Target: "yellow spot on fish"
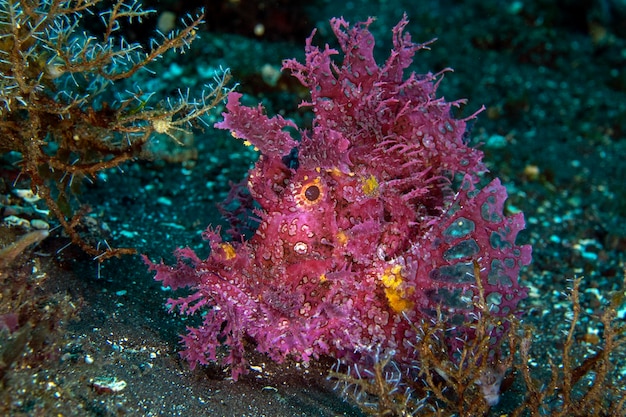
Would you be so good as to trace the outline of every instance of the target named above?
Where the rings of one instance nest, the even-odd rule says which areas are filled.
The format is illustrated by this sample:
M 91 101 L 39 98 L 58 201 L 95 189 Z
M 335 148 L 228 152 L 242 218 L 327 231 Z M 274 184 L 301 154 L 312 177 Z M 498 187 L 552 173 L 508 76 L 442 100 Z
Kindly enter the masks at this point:
M 230 260 L 236 257 L 236 252 L 232 245 L 229 243 L 221 243 L 220 246 L 221 248 L 224 252 L 225 258 L 226 260 Z
M 393 267 L 387 268 L 381 276 L 380 279 L 384 287 L 385 294 L 388 301 L 389 305 L 395 312 L 400 313 L 408 310 L 413 307 L 413 303 L 406 299 L 407 293 L 403 285 L 404 282 L 401 274 L 402 270 L 402 265 L 394 265 Z
M 320 275 L 319 280 L 320 283 L 325 283 L 327 280 L 327 278 L 325 274 L 324 273 Z
M 372 197 L 374 197 L 378 195 L 379 184 L 376 178 L 372 175 L 371 174 L 369 178 L 364 178 L 363 181 L 362 190 L 365 195 Z
M 254 151 L 258 151 L 259 150 L 258 147 L 254 146 L 249 140 L 245 140 L 244 139 L 243 144 L 248 147 L 252 147 Z
M 345 173 L 342 171 L 337 167 L 332 167 L 334 168 L 326 169 L 326 172 L 330 174 L 331 176 L 340 177 L 347 175 L 348 176 L 352 176 L 356 175 L 352 172 Z
M 340 245 L 344 245 L 347 243 L 348 239 L 347 235 L 346 234 L 343 230 L 339 230 L 337 233 L 336 237 L 337 241 Z

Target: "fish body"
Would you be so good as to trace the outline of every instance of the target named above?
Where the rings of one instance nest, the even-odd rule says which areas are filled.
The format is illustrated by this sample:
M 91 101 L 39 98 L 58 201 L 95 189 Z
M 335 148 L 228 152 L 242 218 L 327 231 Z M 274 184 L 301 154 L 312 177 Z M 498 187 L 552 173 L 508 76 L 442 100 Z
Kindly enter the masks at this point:
M 260 157 L 249 174 L 245 190 L 255 202 L 249 214 L 259 222 L 251 237 L 225 241 L 218 231 L 208 228 L 204 235 L 211 245 L 211 254 L 202 261 L 189 249 L 178 250 L 179 263 L 174 266 L 149 263 L 159 281 L 174 288 L 191 287 L 192 296 L 169 300 L 169 305 L 189 314 L 204 310 L 203 323 L 183 337 L 187 349 L 182 354 L 193 362 L 206 363 L 217 360 L 217 347 L 227 345 L 229 354 L 221 362 L 230 365 L 234 379 L 245 371 L 244 338 L 253 338 L 256 348 L 278 362 L 290 358 L 304 362 L 323 354 L 358 361 L 360 353 L 370 350 L 392 353 L 399 364 L 415 361 L 413 346 L 420 321 L 442 318 L 457 323 L 469 320 L 477 309 L 477 279 L 483 288 L 492 313 L 504 317 L 515 312 L 527 290 L 518 283 L 519 268 L 530 263 L 531 247 L 514 241 L 524 224 L 522 213 L 506 216 L 502 213 L 507 192 L 497 179 L 481 188 L 477 186 L 485 169 L 480 151 L 467 145 L 466 119 L 454 119 L 450 110 L 463 102 L 447 102 L 435 94 L 442 75 L 405 73 L 416 51 L 427 48 L 427 44 L 414 44 L 403 30 L 407 22 L 405 17 L 393 30 L 394 49 L 381 67 L 373 59 L 374 38 L 367 28 L 371 20 L 352 27 L 340 18 L 330 21 L 345 58 L 340 66 L 331 59 L 338 51 L 312 46 L 312 35 L 306 42 L 306 62 L 286 61 L 283 65 L 311 91 L 311 100 L 302 104 L 313 109 L 315 116 L 311 131 L 301 130 L 294 123 L 279 116 L 267 117 L 261 107 L 251 108 L 240 105 L 241 94 L 231 91 L 223 118 L 215 127 L 231 130 L 233 136 L 258 149 Z M 460 328 L 449 337 L 453 352 L 472 330 Z M 481 276 L 475 277 L 475 264 L 479 265 Z

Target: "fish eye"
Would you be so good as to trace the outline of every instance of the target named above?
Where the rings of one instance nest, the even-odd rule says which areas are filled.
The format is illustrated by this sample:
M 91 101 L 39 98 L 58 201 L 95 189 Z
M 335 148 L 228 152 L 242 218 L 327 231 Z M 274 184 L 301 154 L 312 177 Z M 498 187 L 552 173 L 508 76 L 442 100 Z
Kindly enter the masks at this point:
M 310 202 L 314 202 L 319 198 L 321 193 L 319 187 L 316 185 L 310 185 L 305 189 L 304 194 L 305 198 Z
M 319 177 L 310 178 L 305 175 L 304 180 L 295 196 L 296 202 L 300 207 L 312 207 L 317 205 L 323 200 L 325 193 L 324 185 L 321 181 Z

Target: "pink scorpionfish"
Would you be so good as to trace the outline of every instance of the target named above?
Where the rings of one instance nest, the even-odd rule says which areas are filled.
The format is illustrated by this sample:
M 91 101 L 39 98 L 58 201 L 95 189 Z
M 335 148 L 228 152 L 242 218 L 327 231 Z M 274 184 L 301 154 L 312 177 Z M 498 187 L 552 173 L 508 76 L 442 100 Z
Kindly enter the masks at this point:
M 371 19 L 352 27 L 342 19 L 330 20 L 344 57 L 340 66 L 332 59 L 339 51 L 312 45 L 312 36 L 307 39 L 305 64 L 289 59 L 282 65 L 310 90 L 311 100 L 302 104 L 315 112 L 311 131 L 300 130 L 294 123 L 279 116 L 267 117 L 261 107 L 251 108 L 240 105 L 241 93 L 230 92 L 224 120 L 215 125 L 259 150 L 260 158 L 248 176 L 247 191 L 256 204 L 249 216 L 259 221 L 253 236 L 225 241 L 216 230 L 208 229 L 203 236 L 210 242 L 211 254 L 202 260 L 189 248 L 177 250 L 177 266 L 149 263 L 158 280 L 174 289 L 189 286 L 192 295 L 167 301 L 171 308 L 187 314 L 203 313 L 201 324 L 182 338 L 186 348 L 181 354 L 195 364 L 217 361 L 230 366 L 233 379 L 247 371 L 243 340 L 252 338 L 257 350 L 280 362 L 288 358 L 305 362 L 324 354 L 343 359 L 375 346 L 381 352 L 394 352 L 396 362 L 409 364 L 414 354 L 410 343 L 417 337 L 415 324 L 439 311 L 448 318 L 470 318 L 476 311 L 476 280 L 473 263 L 478 261 L 484 293 L 493 313 L 504 316 L 517 311 L 518 303 L 527 293 L 518 283 L 519 268 L 531 261 L 531 246 L 516 245 L 516 236 L 524 226 L 523 214 L 503 215 L 503 204 L 508 195 L 498 179 L 479 189 L 479 175 L 487 170 L 481 161 L 482 152 L 467 146 L 466 120 L 453 119 L 450 108 L 462 102 L 447 102 L 435 94 L 441 74 L 405 74 L 416 51 L 427 48 L 427 44 L 415 44 L 403 30 L 408 21 L 404 17 L 393 30 L 393 51 L 381 67 L 373 59 L 374 39 L 368 29 Z M 218 355 L 217 348 L 226 345 L 227 355 Z M 462 343 L 460 337 L 451 339 L 451 343 Z

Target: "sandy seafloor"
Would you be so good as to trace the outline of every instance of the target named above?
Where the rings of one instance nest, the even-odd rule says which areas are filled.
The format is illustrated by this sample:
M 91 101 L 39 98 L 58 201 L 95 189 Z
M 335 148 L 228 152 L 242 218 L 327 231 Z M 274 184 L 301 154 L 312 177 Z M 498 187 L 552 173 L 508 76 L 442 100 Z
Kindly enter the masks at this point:
M 171 87 L 198 88 L 212 68 L 229 67 L 248 103 L 263 102 L 268 111 L 301 120 L 293 82 L 279 79 L 274 87 L 268 77 L 287 58 L 303 59 L 304 34 L 318 26 L 317 44 L 332 41 L 327 19 L 341 15 L 352 23 L 376 15 L 377 21 L 370 27 L 376 37 L 379 56 L 383 59 L 390 48 L 391 28 L 406 11 L 413 40 L 420 42 L 438 38 L 429 51 L 418 52 L 412 69 L 422 72 L 453 68 L 442 81 L 439 92 L 449 100 L 467 97 L 466 115 L 486 106 L 472 128 L 472 143 L 481 144 L 491 175 L 499 177 L 509 190 L 509 209 L 524 211 L 528 227 L 519 240 L 533 244 L 533 263 L 522 270 L 521 281 L 530 288 L 530 297 L 524 301 L 525 322 L 536 327 L 534 343 L 537 367 L 556 355 L 562 345 L 568 302 L 563 294 L 573 277 L 584 276 L 582 298 L 585 313 L 595 313 L 606 299 L 602 295 L 621 286 L 626 239 L 626 26 L 626 5 L 619 1 L 391 1 L 315 1 L 299 8 L 298 21 L 272 21 L 268 9 L 279 6 L 266 2 L 263 36 L 256 36 L 240 21 L 233 21 L 231 33 L 208 28 L 185 55 L 157 62 L 157 77 L 151 81 L 158 93 L 166 94 Z M 98 264 L 71 247 L 56 255 L 65 240 L 55 234 L 21 258 L 15 270 L 32 270 L 34 262 L 45 283 L 31 290 L 71 302 L 74 318 L 63 322 L 50 356 L 19 362 L 27 365 L 9 369 L 0 392 L 5 413 L 22 416 L 361 416 L 359 409 L 341 399 L 324 376 L 328 363 L 315 363 L 306 368 L 296 363 L 277 365 L 261 355 L 250 355 L 255 369 L 234 384 L 228 377 L 228 372 L 214 365 L 193 370 L 177 353 L 187 319 L 165 313 L 164 302 L 171 294 L 160 287 L 140 260 L 132 255 Z M 109 244 L 134 247 L 154 260 L 172 261 L 172 249 L 187 245 L 206 256 L 207 246 L 199 234 L 207 225 L 221 222 L 214 204 L 225 197 L 230 183 L 241 180 L 253 162 L 254 153 L 222 131 L 195 132 L 194 144 L 199 153 L 194 164 L 137 161 L 102 174 L 98 183 L 86 184 L 80 199 L 94 208 L 93 217 L 110 229 Z M 117 393 L 94 389 L 94 382 L 104 378 L 125 382 L 125 388 Z M 505 393 L 492 415 L 506 415 L 516 393 Z M 617 351 L 614 363 L 626 374 L 626 355 Z M 578 337 L 596 331 L 583 322 Z M 255 8 L 242 1 L 248 20 Z

